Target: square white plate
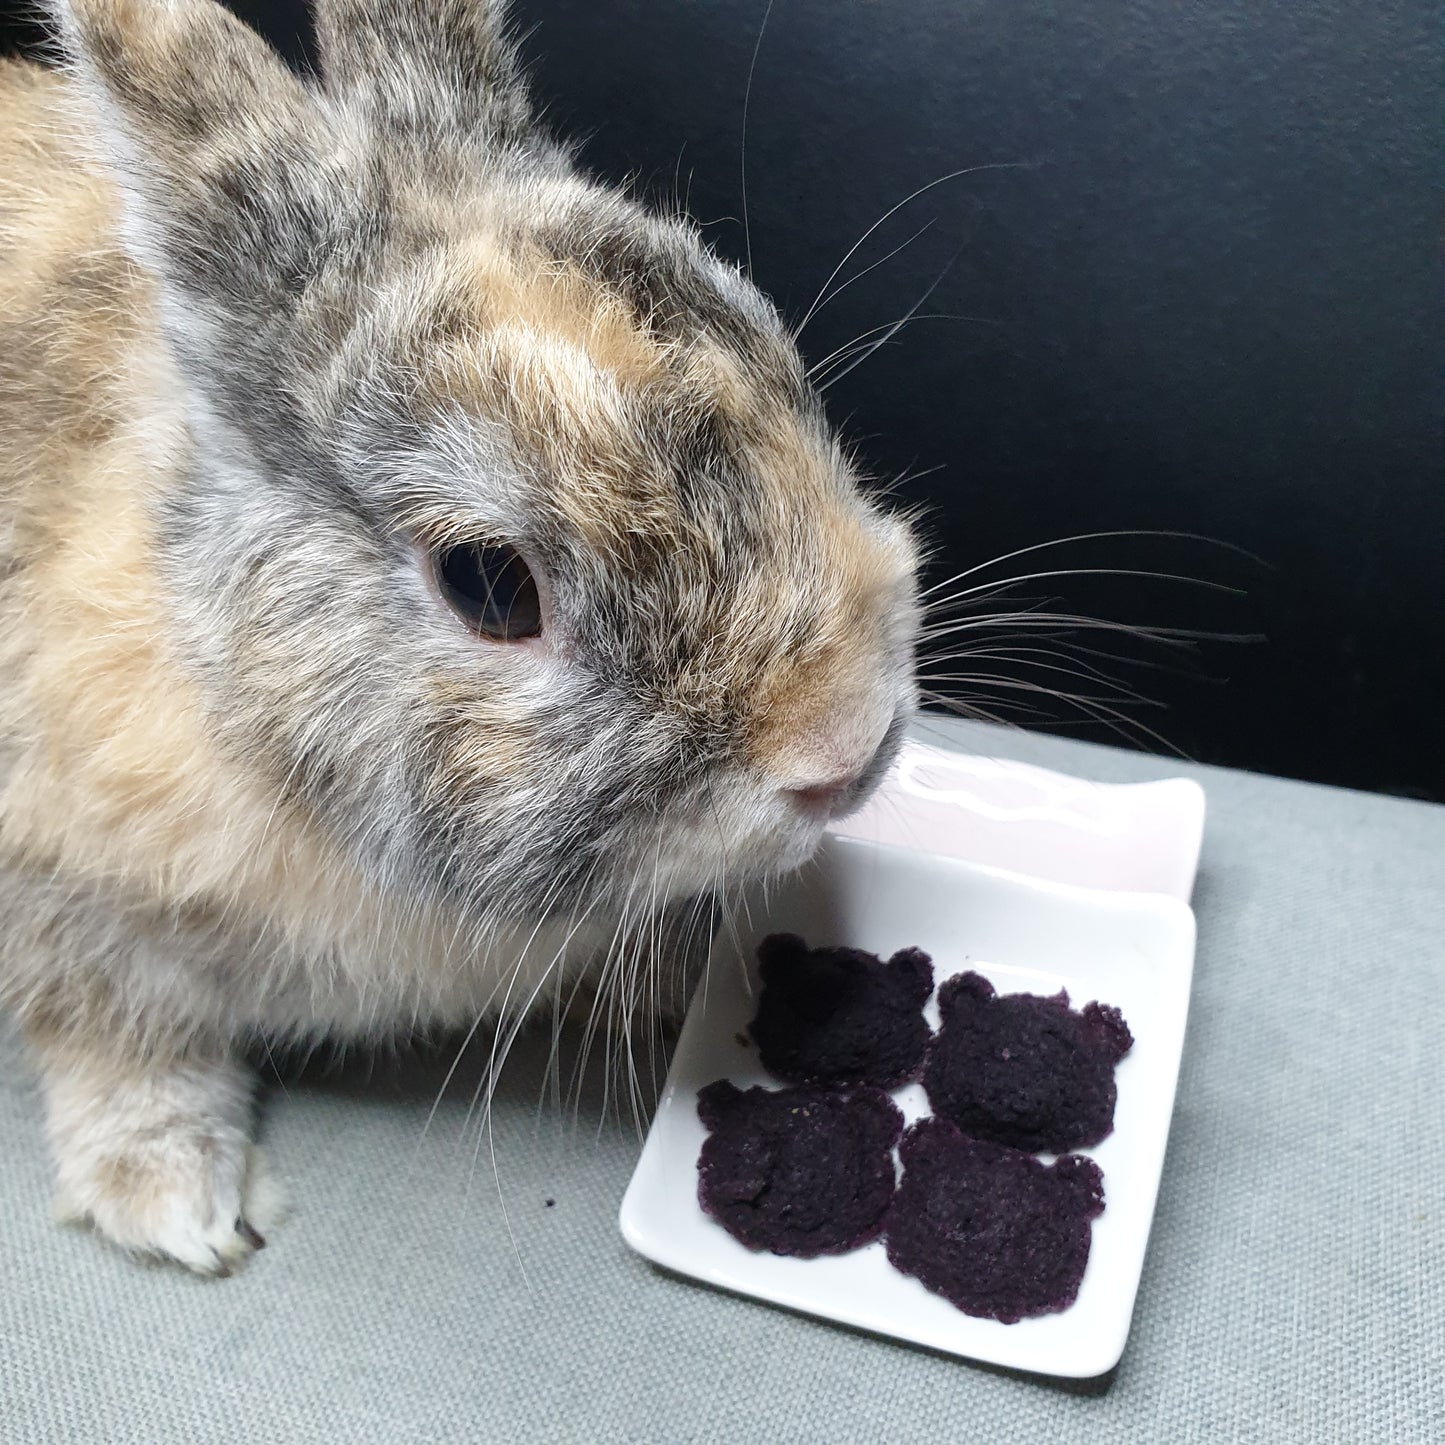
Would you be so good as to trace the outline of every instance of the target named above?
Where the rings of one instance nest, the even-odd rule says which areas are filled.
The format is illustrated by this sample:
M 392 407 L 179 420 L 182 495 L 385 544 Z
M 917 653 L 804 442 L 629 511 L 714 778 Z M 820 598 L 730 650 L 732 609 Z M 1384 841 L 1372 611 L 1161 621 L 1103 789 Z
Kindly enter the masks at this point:
M 784 1306 L 962 1356 L 1054 1376 L 1093 1377 L 1117 1364 L 1127 1336 L 1159 1186 L 1185 1029 L 1195 942 L 1194 914 L 1177 898 L 1094 890 L 1032 879 L 961 861 L 853 839 L 834 838 L 787 888 L 719 930 L 708 970 L 688 1013 L 656 1116 L 620 1211 L 622 1233 L 633 1248 L 663 1267 Z M 989 978 L 1000 992 L 1053 993 L 1066 986 L 1075 1007 L 1096 999 L 1120 1007 L 1136 1041 L 1119 1067 L 1114 1133 L 1090 1153 L 1103 1171 L 1107 1208 L 1094 1223 L 1089 1264 L 1074 1306 L 1061 1313 L 1008 1325 L 967 1316 L 888 1264 L 881 1241 L 842 1256 L 802 1261 L 749 1251 L 703 1214 L 698 1204 L 696 1162 L 705 1134 L 695 1108 L 697 1090 L 718 1078 L 777 1087 L 743 1037 L 755 1011 L 755 946 L 763 935 L 782 930 L 799 932 L 813 945 L 852 945 L 884 955 L 913 944 L 933 955 L 936 983 L 971 967 Z M 920 1084 L 893 1094 L 909 1122 L 930 1112 Z M 926 1014 L 936 1029 L 937 1011 L 931 999 Z

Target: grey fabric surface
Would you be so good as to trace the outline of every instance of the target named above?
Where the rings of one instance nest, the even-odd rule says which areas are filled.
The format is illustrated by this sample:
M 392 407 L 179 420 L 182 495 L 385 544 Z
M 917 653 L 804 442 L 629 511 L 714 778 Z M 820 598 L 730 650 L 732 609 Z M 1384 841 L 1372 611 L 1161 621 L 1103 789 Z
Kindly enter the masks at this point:
M 1196 904 L 1201 928 L 1191 1019 L 1164 1181 L 1129 1347 L 1114 1377 L 1085 1389 L 984 1369 L 736 1299 L 656 1272 L 624 1247 L 614 1218 L 640 1144 L 632 1124 L 605 1119 L 595 1070 L 573 1124 L 544 1099 L 546 1040 L 526 1040 L 501 1090 L 492 1148 L 465 1116 L 480 1065 L 467 1063 L 422 1136 L 447 1060 L 309 1074 L 268 1098 L 265 1144 L 294 1201 L 293 1217 L 241 1277 L 214 1283 L 131 1263 L 49 1220 L 37 1101 L 12 1033 L 0 1037 L 0 1440 L 22 1442 L 378 1441 L 881 1442 L 928 1440 L 1051 1442 L 1440 1442 L 1445 1428 L 1445 809 L 1169 762 L 982 727 L 951 725 L 924 737 L 1113 781 L 1195 772 L 1211 805 Z

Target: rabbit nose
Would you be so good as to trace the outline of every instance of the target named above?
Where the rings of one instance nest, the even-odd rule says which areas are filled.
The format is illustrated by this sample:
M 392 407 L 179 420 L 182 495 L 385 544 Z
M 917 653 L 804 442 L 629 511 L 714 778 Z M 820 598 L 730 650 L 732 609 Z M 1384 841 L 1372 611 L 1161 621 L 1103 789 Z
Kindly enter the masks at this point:
M 769 793 L 800 818 L 813 823 L 843 814 L 855 807 L 880 763 L 880 750 L 888 749 L 889 731 L 897 710 L 883 680 L 858 687 L 824 681 L 792 699 L 786 695 L 763 716 L 762 737 L 754 740 L 753 764 L 763 771 Z
M 857 782 L 862 770 L 855 770 L 819 783 L 787 788 L 783 790 L 792 802 L 805 812 L 831 816 Z

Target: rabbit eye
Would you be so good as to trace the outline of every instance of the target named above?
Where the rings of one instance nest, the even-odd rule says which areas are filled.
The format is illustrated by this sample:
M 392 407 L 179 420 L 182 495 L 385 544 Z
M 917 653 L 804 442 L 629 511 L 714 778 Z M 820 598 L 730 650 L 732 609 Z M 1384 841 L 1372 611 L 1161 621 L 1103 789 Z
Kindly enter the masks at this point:
M 433 560 L 439 589 L 450 606 L 473 630 L 494 641 L 516 641 L 538 636 L 541 631 L 541 607 L 537 585 L 528 566 L 518 552 L 510 546 L 468 543 L 439 550 Z

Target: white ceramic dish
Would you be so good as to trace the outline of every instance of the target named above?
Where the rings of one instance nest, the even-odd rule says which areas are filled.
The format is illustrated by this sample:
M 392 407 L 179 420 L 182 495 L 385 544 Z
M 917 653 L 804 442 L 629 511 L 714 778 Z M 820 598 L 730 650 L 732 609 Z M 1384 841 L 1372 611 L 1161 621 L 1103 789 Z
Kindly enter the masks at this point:
M 1157 892 L 1188 901 L 1198 865 L 1205 813 L 1204 791 L 1191 779 L 1175 778 L 1139 784 L 1101 784 L 1013 761 L 953 753 L 910 741 L 879 791 L 864 809 L 834 827 L 838 834 L 950 856 L 1057 882 L 1114 891 Z
M 665 1268 L 787 1307 L 977 1360 L 1058 1376 L 1093 1377 L 1117 1363 L 1128 1332 L 1161 1174 L 1184 1035 L 1194 952 L 1194 915 L 1177 897 L 1086 889 L 1033 879 L 961 861 L 850 839 L 831 839 L 805 873 L 765 904 L 756 898 L 734 927 L 720 930 L 707 973 L 686 1019 L 660 1105 L 620 1213 L 622 1234 L 637 1251 Z M 1064 1312 L 1011 1325 L 971 1318 L 888 1265 L 881 1241 L 844 1256 L 804 1261 L 749 1251 L 703 1214 L 696 1200 L 696 1161 L 705 1134 L 694 1109 L 698 1088 L 725 1076 L 741 1086 L 778 1084 L 764 1073 L 751 1046 L 739 1042 L 754 1012 L 753 949 L 762 935 L 786 928 L 813 942 L 854 945 L 885 954 L 915 944 L 934 956 L 936 983 L 969 967 L 984 973 L 1000 992 L 1053 993 L 1066 986 L 1076 1007 L 1096 998 L 1120 1007 L 1137 1041 L 1118 1069 L 1115 1132 L 1090 1153 L 1105 1174 L 1106 1209 L 1094 1223 L 1090 1260 L 1076 1303 Z M 893 1095 L 909 1121 L 929 1112 L 920 1084 Z

